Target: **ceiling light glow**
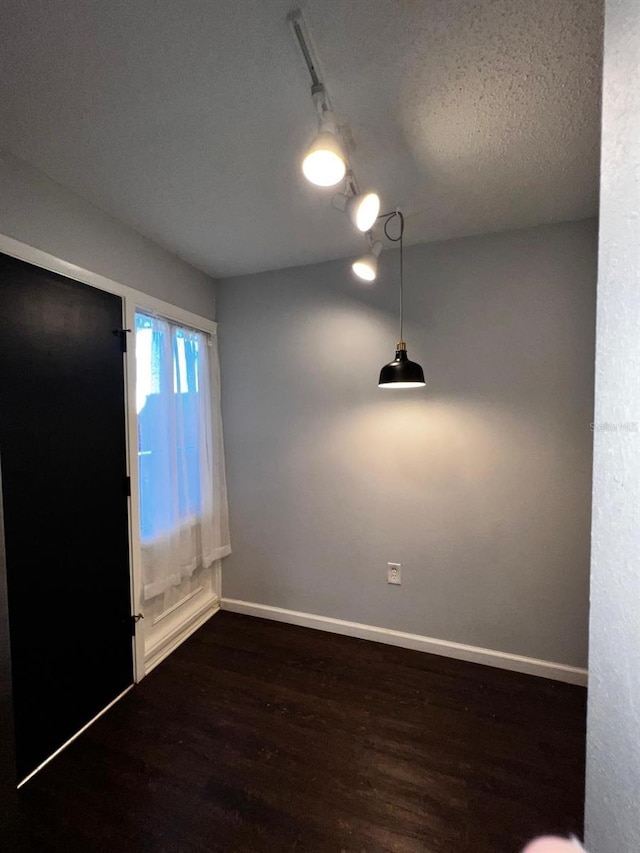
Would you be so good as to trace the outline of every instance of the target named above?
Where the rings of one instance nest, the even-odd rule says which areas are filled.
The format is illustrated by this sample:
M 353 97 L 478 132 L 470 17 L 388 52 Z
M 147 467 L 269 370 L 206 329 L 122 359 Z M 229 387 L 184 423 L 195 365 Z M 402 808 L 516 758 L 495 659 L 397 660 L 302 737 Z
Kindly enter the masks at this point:
M 377 276 L 378 264 L 378 258 L 382 249 L 382 242 L 376 241 L 371 248 L 370 252 L 353 262 L 352 269 L 355 275 L 362 280 L 367 282 L 371 282 L 375 280 Z
M 362 280 L 370 282 L 375 280 L 377 274 L 376 265 L 367 263 L 366 261 L 361 260 L 353 263 L 352 268 L 355 274 Z
M 377 220 L 380 208 L 380 197 L 376 192 L 357 193 L 353 194 L 339 193 L 334 196 L 333 201 L 334 206 L 346 213 L 353 225 L 362 232 L 370 231 Z M 348 183 L 354 181 L 353 172 L 349 172 Z
M 344 161 L 338 152 L 332 150 L 332 146 L 328 145 L 326 140 L 321 140 L 319 135 L 315 141 L 320 144 L 314 144 L 303 160 L 302 169 L 305 176 L 310 182 L 317 186 L 326 187 L 334 186 L 344 178 L 346 167 Z
M 380 199 L 377 193 L 371 192 L 358 197 L 358 203 L 354 205 L 356 226 L 361 232 L 366 232 L 370 230 L 374 224 L 378 216 L 380 208 Z
M 337 135 L 337 128 L 333 114 L 329 109 L 322 113 L 319 132 L 305 155 L 302 165 L 302 169 L 305 176 L 310 182 L 318 186 L 325 187 L 335 186 L 344 179 L 346 172 L 346 158 Z
M 413 382 L 401 382 L 395 381 L 393 382 L 383 383 L 379 383 L 378 386 L 379 388 L 388 389 L 409 389 L 414 388 L 423 387 L 427 384 L 423 381 Z

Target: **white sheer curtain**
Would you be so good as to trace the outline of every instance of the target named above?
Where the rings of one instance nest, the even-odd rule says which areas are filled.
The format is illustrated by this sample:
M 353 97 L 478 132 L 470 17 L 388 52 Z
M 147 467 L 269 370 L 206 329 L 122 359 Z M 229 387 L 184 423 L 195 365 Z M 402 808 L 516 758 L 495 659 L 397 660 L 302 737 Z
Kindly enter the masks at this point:
M 161 594 L 200 568 L 205 568 L 232 552 L 230 547 L 220 405 L 220 382 L 216 339 L 204 333 L 179 326 L 163 318 L 136 313 L 136 392 L 138 415 L 141 539 L 144 589 L 144 598 L 149 599 Z

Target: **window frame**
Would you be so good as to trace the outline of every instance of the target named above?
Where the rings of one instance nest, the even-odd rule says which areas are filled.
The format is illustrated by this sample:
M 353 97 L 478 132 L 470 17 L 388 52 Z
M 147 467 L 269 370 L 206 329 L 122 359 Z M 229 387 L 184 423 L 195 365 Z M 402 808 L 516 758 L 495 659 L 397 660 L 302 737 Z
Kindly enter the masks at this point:
M 135 613 L 144 612 L 141 532 L 140 503 L 140 487 L 138 457 L 138 422 L 136 400 L 135 314 L 140 313 L 161 318 L 191 328 L 215 338 L 217 334 L 217 323 L 187 310 L 136 291 L 131 291 L 124 299 L 125 327 L 128 331 L 129 344 L 126 359 L 127 429 L 128 460 L 130 483 L 130 538 L 132 602 Z M 145 631 L 138 631 L 135 638 L 134 653 L 136 667 L 136 682 L 151 670 L 147 661 L 148 651 L 145 647 Z M 221 596 L 221 583 L 217 567 L 214 571 L 214 589 L 219 601 Z

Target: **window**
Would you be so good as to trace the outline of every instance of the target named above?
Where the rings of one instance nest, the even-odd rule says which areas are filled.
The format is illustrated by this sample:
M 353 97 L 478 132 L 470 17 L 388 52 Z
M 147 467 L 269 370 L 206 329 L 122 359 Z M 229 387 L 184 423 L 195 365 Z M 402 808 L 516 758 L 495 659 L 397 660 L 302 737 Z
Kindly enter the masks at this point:
M 205 567 L 230 552 L 229 544 L 218 388 L 212 389 L 210 363 L 214 353 L 213 342 L 206 333 L 176 325 L 166 319 L 138 312 L 136 318 L 136 405 L 138 420 L 138 446 L 140 521 L 145 599 L 160 594 L 200 567 Z

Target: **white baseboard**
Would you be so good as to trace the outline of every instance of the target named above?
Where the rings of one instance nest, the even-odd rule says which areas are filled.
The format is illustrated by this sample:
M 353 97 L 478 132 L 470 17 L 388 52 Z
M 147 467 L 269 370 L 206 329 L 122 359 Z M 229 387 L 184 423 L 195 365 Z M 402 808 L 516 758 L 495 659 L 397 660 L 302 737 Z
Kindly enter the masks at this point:
M 192 613 L 175 629 L 171 631 L 146 650 L 145 655 L 145 676 L 160 663 L 220 609 L 220 599 L 214 595 Z
M 221 609 L 243 614 L 359 638 L 443 656 L 542 677 L 586 687 L 588 674 L 587 669 L 479 647 L 383 628 L 266 605 L 227 598 L 222 598 Z

